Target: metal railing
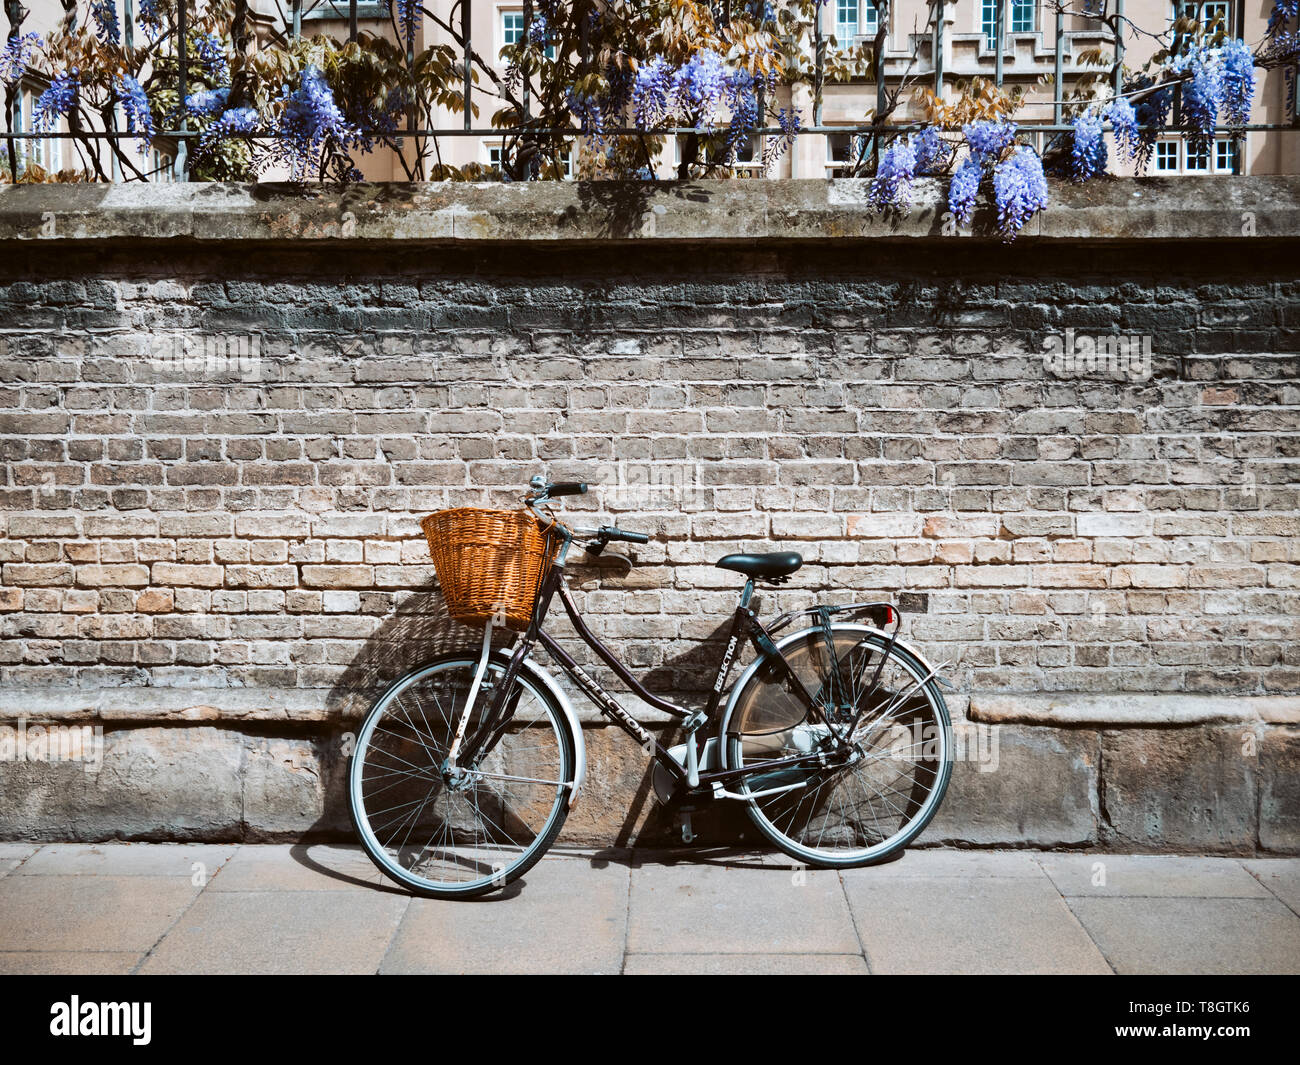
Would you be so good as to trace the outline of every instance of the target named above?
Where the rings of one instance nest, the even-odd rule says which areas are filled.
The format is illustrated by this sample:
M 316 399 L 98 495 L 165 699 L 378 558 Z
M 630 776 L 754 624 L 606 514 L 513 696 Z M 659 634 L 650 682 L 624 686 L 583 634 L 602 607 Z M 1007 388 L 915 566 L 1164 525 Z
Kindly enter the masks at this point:
M 410 123 L 388 135 L 397 138 L 492 138 L 524 134 L 542 137 L 590 137 L 581 126 L 541 127 L 531 122 L 529 78 L 522 79 L 523 123 L 512 127 L 473 125 L 473 85 L 472 0 L 459 0 L 461 27 L 463 124 L 428 127 Z M 867 144 L 927 127 L 925 122 L 824 124 L 822 110 L 827 41 L 821 27 L 820 8 L 813 27 L 813 122 L 791 131 L 775 125 L 752 128 L 751 136 L 848 136 L 865 138 Z M 1064 110 L 1072 101 L 1065 98 L 1065 12 L 1058 7 L 1055 13 L 1055 50 L 1053 68 L 1053 100 L 1019 104 L 1052 108 L 1052 122 L 1018 121 L 1021 133 L 1037 136 L 1071 132 L 1074 126 L 1064 121 Z M 305 15 L 347 21 L 347 41 L 358 41 L 361 4 L 354 0 L 291 0 L 289 14 L 279 9 L 290 39 L 300 39 Z M 54 130 L 39 132 L 15 129 L 15 115 L 11 110 L 3 138 L 18 141 L 100 141 L 137 139 L 141 134 L 117 129 Z M 943 61 L 944 13 L 950 0 L 929 0 L 935 17 L 931 28 L 932 70 L 918 73 L 932 76 L 935 95 L 942 97 L 948 80 Z M 189 53 L 187 1 L 178 0 L 176 26 L 169 36 L 177 62 L 177 99 L 186 101 Z M 1300 128 L 1299 112 L 1288 122 L 1215 125 L 1213 134 L 1235 137 L 1233 173 L 1241 173 L 1243 155 L 1240 140 L 1245 133 L 1293 132 Z M 179 108 L 179 127 L 155 132 L 153 138 L 176 143 L 175 179 L 188 181 L 188 145 L 203 133 L 190 127 L 184 106 Z M 684 136 L 720 132 L 695 126 L 603 127 L 600 136 Z M 995 34 L 1001 45 L 994 49 L 993 82 L 1000 90 L 1005 84 L 1005 16 L 1008 0 L 996 0 Z M 872 75 L 877 95 L 877 114 L 885 110 L 891 81 L 885 47 L 876 51 Z M 1116 94 L 1123 92 L 1123 32 L 1110 35 L 1116 52 L 1110 81 Z M 123 43 L 131 49 L 135 22 L 132 0 L 123 0 Z M 261 141 L 275 139 L 274 131 L 231 132 L 223 137 Z M 1186 132 L 1172 127 L 1139 127 L 1169 139 L 1186 138 Z M 1117 26 L 1126 25 L 1125 0 L 1113 0 Z M 532 21 L 532 0 L 522 0 L 525 35 Z M 413 41 L 407 40 L 407 64 L 415 62 Z M 733 168 L 739 171 L 754 170 L 754 163 L 738 162 Z M 1018 78 L 1038 73 L 1037 66 L 1032 71 L 1012 70 Z M 838 165 L 835 160 L 826 160 L 827 169 Z M 367 8 L 388 5 L 368 3 Z

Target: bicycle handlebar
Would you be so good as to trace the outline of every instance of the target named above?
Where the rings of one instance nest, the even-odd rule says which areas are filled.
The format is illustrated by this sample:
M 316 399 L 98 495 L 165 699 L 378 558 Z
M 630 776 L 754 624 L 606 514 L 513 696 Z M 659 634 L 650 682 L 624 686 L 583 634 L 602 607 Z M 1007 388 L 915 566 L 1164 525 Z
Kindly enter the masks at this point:
M 550 484 L 547 489 L 547 493 L 550 497 L 585 494 L 588 490 L 588 484 L 579 482 L 560 482 L 558 483 Z

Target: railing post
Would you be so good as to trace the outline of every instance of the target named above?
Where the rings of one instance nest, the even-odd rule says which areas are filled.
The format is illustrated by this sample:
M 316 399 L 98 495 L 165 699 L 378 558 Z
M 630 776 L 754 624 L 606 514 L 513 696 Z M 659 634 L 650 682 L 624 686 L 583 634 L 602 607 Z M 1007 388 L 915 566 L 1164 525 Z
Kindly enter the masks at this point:
M 1063 121 L 1063 84 L 1064 28 L 1064 11 L 1058 8 L 1055 18 L 1054 96 L 1053 123 L 1059 126 Z
M 995 0 L 995 22 L 994 26 L 995 48 L 995 84 L 1000 88 L 1003 83 L 1003 68 L 1004 64 L 1003 51 L 1004 44 L 1006 0 Z
M 1123 92 L 1123 80 L 1122 67 L 1125 50 L 1123 36 L 1125 17 L 1125 0 L 1115 0 L 1116 22 L 1115 57 L 1115 64 L 1113 74 L 1113 88 L 1115 95 Z
M 134 16 L 132 0 L 123 0 L 123 24 L 124 42 L 125 48 L 129 50 L 134 48 Z
M 302 15 L 301 8 L 302 0 L 292 0 L 292 27 L 291 32 L 293 40 L 297 40 L 301 35 L 301 29 Z
M 891 0 L 877 0 L 878 36 L 882 43 L 875 58 L 875 73 L 877 85 L 877 94 L 876 112 L 878 118 L 887 106 L 886 71 L 886 57 L 889 35 L 888 19 L 892 5 Z
M 934 29 L 932 46 L 934 67 L 934 94 L 941 99 L 944 89 L 944 63 L 943 59 L 944 35 L 945 0 L 936 0 L 935 8 L 936 12 L 936 20 Z
M 349 0 L 349 41 L 354 43 L 357 39 L 358 33 L 358 5 L 357 0 Z
M 467 131 L 472 128 L 472 101 L 471 97 L 472 79 L 471 16 L 471 0 L 461 0 L 462 8 L 462 33 L 464 44 L 463 88 L 464 106 L 464 127 Z
M 177 40 L 179 129 L 182 134 L 187 133 L 187 76 L 188 58 L 187 35 L 188 29 L 186 0 L 177 0 Z M 188 137 L 180 136 L 178 144 L 175 163 L 175 175 L 177 180 L 182 182 L 187 181 L 188 155 Z
M 822 5 L 817 3 L 814 18 L 814 88 L 813 111 L 813 126 L 820 127 L 822 123 L 822 88 L 824 68 L 825 46 L 821 23 L 822 13 Z

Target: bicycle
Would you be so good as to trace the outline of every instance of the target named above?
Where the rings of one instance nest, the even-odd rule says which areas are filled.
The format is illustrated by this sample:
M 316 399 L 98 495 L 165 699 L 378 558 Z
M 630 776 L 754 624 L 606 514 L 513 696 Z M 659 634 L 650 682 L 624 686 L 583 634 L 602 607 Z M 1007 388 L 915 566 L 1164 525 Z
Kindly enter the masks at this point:
M 953 735 L 936 668 L 897 638 L 902 614 L 887 601 L 824 605 L 782 614 L 765 627 L 750 608 L 756 582 L 784 585 L 803 563 L 798 553 L 729 554 L 715 564 L 745 578 L 706 706 L 683 708 L 649 691 L 585 625 L 566 583 L 566 560 L 573 544 L 597 557 L 612 543 L 646 544 L 649 536 L 611 526 L 574 530 L 540 508 L 552 499 L 587 492 L 587 485 L 534 478 L 522 502 L 555 540 L 554 559 L 541 577 L 525 627 L 513 644 L 494 650 L 492 620 L 485 625 L 481 651 L 445 654 L 401 677 L 382 694 L 363 720 L 349 766 L 348 789 L 354 826 L 368 855 L 386 876 L 419 895 L 468 898 L 499 889 L 526 873 L 552 845 L 586 780 L 586 754 L 580 722 L 564 689 L 530 655 L 538 644 L 604 715 L 634 738 L 652 756 L 655 797 L 683 817 L 683 837 L 690 840 L 690 813 L 713 801 L 741 801 L 764 838 L 802 865 L 837 868 L 875 864 L 902 850 L 930 823 L 944 796 L 952 771 Z M 670 714 L 685 734 L 684 742 L 667 749 L 542 627 L 557 596 L 578 635 L 641 702 Z M 727 684 L 742 640 L 757 653 L 728 692 Z M 799 619 L 805 626 L 775 638 Z

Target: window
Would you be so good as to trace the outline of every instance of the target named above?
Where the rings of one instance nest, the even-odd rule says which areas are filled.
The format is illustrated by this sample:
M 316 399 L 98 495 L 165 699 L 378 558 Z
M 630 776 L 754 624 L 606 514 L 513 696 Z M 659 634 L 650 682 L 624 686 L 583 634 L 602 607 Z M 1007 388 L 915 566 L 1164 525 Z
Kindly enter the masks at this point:
M 484 143 L 487 160 L 487 165 L 498 172 L 502 171 L 503 150 L 500 141 Z M 563 174 L 563 180 L 573 180 L 575 175 L 576 153 L 571 149 L 573 144 L 569 143 L 561 155 L 561 163 Z
M 1008 9 L 1004 14 L 1009 31 L 1015 33 L 1033 32 L 1036 28 L 1036 0 L 981 0 L 981 31 L 985 38 L 986 48 L 991 51 L 996 49 L 996 23 L 999 4 L 1005 3 Z
M 57 173 L 61 168 L 61 141 L 55 137 L 47 139 L 33 139 L 26 142 L 30 147 L 29 161 L 33 164 L 41 167 L 49 173 Z M 40 95 L 39 91 L 19 92 L 19 113 L 20 129 L 25 132 L 35 132 L 34 117 L 35 105 Z M 60 127 L 61 122 L 56 122 L 51 129 L 56 132 Z
M 154 148 L 150 153 L 149 167 L 151 179 L 156 182 L 171 183 L 175 178 L 173 157 Z
M 514 45 L 523 37 L 525 31 L 523 10 L 502 10 L 501 15 L 501 35 L 502 47 Z M 551 60 L 556 59 L 556 45 L 548 44 L 545 50 L 546 57 Z
M 1235 169 L 1236 153 L 1234 141 L 1228 139 L 1221 139 L 1215 142 L 1215 157 L 1214 168 L 1217 173 L 1233 173 Z
M 827 177 L 852 177 L 862 151 L 862 136 L 854 134 L 827 134 L 826 141 L 827 151 L 825 168 Z
M 1209 145 L 1204 143 L 1194 144 L 1189 142 L 1186 146 L 1186 159 L 1185 168 L 1187 172 L 1208 172 L 1210 168 L 1210 150 Z
M 1202 31 L 1207 31 L 1217 22 L 1221 23 L 1226 33 L 1232 33 L 1231 6 L 1228 0 L 1174 0 L 1173 18 L 1185 17 L 1200 23 Z
M 851 46 L 855 37 L 860 36 L 874 37 L 878 31 L 878 12 L 873 0 L 836 0 L 836 18 L 834 34 L 839 46 L 846 48 Z
M 759 136 L 752 136 L 744 143 L 738 146 L 730 164 L 732 170 L 736 173 L 762 176 L 765 172 L 763 161 L 763 138 Z M 724 140 L 719 138 L 713 144 L 701 143 L 699 162 L 720 163 L 726 146 Z M 679 134 L 674 137 L 672 161 L 674 168 L 681 163 L 685 143 L 689 135 Z
M 1236 145 L 1231 138 L 1220 138 L 1211 143 L 1194 144 L 1177 139 L 1172 139 L 1156 142 L 1155 166 L 1156 172 L 1201 175 L 1212 173 L 1233 174 L 1237 155 Z

